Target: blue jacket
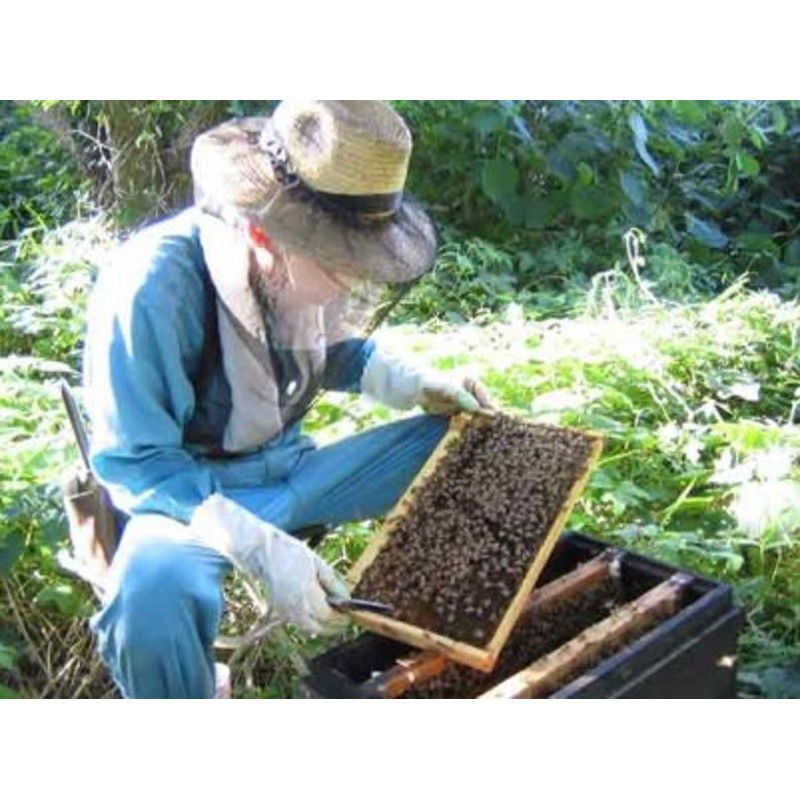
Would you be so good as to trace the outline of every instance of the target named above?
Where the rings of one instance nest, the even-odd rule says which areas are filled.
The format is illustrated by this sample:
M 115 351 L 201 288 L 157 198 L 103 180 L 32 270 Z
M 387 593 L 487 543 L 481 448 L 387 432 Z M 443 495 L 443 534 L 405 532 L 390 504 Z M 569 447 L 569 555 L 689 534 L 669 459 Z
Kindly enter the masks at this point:
M 235 487 L 257 486 L 273 474 L 279 475 L 301 450 L 314 445 L 293 425 L 256 453 L 231 458 L 219 457 L 223 434 L 231 409 L 230 390 L 223 371 L 217 335 L 215 295 L 200 245 L 196 211 L 191 209 L 139 232 L 120 248 L 112 262 L 101 270 L 90 299 L 85 355 L 86 399 L 92 426 L 91 462 L 98 479 L 106 486 L 116 507 L 125 513 L 160 513 L 187 523 L 194 509 L 212 493 Z M 359 392 L 361 375 L 374 345 L 369 340 L 353 339 L 327 349 L 323 388 L 341 391 Z

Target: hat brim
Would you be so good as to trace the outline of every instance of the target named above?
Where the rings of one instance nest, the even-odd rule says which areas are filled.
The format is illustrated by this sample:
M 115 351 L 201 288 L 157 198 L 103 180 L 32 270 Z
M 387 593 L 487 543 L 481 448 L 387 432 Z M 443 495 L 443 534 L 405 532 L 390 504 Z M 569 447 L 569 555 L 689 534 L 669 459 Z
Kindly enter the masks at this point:
M 238 209 L 259 225 L 279 243 L 314 259 L 326 269 L 382 283 L 402 283 L 410 281 L 425 273 L 434 264 L 437 248 L 437 238 L 433 223 L 417 201 L 406 195 L 394 216 L 388 220 L 367 222 L 340 212 L 302 184 L 282 185 L 275 174 L 267 154 L 259 146 L 259 138 L 270 119 L 257 117 L 228 121 L 198 137 L 192 149 L 192 166 L 196 200 L 202 209 L 219 215 L 227 209 Z
M 403 283 L 417 278 L 429 270 L 436 258 L 437 240 L 435 228 L 430 218 L 414 198 L 406 195 L 399 209 L 390 220 L 364 223 L 344 216 L 315 199 L 312 193 L 301 186 L 284 187 L 277 184 L 257 217 L 258 222 L 271 237 L 288 248 L 315 259 L 325 269 L 382 283 Z

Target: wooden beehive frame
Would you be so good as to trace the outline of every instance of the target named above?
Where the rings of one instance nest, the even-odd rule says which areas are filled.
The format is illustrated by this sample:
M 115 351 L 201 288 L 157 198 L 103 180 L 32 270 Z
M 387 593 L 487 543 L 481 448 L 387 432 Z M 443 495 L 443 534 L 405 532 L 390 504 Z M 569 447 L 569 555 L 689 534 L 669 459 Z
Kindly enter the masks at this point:
M 352 614 L 354 620 L 367 629 L 425 650 L 431 650 L 445 655 L 451 660 L 488 673 L 494 668 L 500 652 L 525 606 L 536 582 L 551 553 L 575 503 L 585 487 L 602 450 L 603 438 L 597 433 L 581 430 L 577 432 L 591 439 L 590 453 L 584 468 L 568 494 L 501 620 L 489 642 L 482 648 L 389 617 L 367 612 L 356 612 Z M 487 413 L 472 415 L 458 415 L 452 418 L 447 432 L 424 466 L 351 571 L 349 581 L 352 586 L 357 585 L 364 572 L 375 559 L 414 502 L 416 492 L 437 469 L 452 445 L 456 444 L 468 426 L 486 424 L 492 415 Z M 538 425 L 526 420 L 517 420 L 525 424 Z
M 608 579 L 621 555 L 621 551 L 610 548 L 570 572 L 536 590 L 530 595 L 517 624 L 523 624 L 529 618 L 552 605 L 575 597 Z M 370 679 L 364 686 L 380 697 L 393 698 L 401 696 L 412 687 L 423 685 L 443 672 L 451 662 L 442 654 L 428 650 L 397 661 L 392 668 Z
M 692 581 L 692 577 L 682 573 L 677 573 L 637 599 L 616 610 L 606 619 L 588 628 L 561 647 L 539 659 L 529 666 L 478 697 L 478 699 L 529 699 L 542 696 L 553 690 L 564 677 L 576 670 L 584 669 L 602 656 L 605 648 L 616 646 L 621 647 L 659 621 L 676 613 L 683 594 Z

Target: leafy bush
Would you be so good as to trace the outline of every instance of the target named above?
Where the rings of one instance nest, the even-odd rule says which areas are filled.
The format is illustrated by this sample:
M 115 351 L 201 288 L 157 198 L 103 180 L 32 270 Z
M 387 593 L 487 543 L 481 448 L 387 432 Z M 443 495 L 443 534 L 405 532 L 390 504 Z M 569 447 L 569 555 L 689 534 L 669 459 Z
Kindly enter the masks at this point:
M 498 305 L 497 298 L 517 292 L 524 303 L 531 292 L 581 290 L 617 257 L 620 236 L 634 225 L 663 248 L 664 258 L 653 252 L 650 265 L 655 274 L 684 262 L 698 267 L 691 275 L 677 276 L 676 291 L 717 292 L 742 273 L 750 274 L 752 284 L 795 293 L 800 252 L 794 179 L 799 166 L 800 103 L 737 101 L 394 101 L 416 136 L 408 187 L 426 203 L 444 230 L 445 252 L 438 274 L 450 287 L 436 312 L 453 318 Z M 61 101 L 36 104 L 35 111 L 70 144 L 71 165 L 61 155 L 56 176 L 69 168 L 93 179 L 95 199 L 114 212 L 125 227 L 189 203 L 188 150 L 195 134 L 232 115 L 269 113 L 276 101 Z M 63 204 L 73 186 L 44 179 L 41 168 L 34 170 L 46 195 Z M 49 134 L 27 122 L 22 139 L 31 142 Z M 14 106 L 14 117 L 33 113 L 28 106 Z M 452 248 L 455 242 L 465 242 L 462 253 Z
M 415 130 L 416 142 L 410 185 L 444 224 L 514 253 L 516 288 L 523 290 L 532 283 L 556 289 L 579 275 L 590 276 L 615 259 L 620 236 L 632 225 L 704 269 L 696 288 L 717 291 L 742 272 L 752 274 L 754 284 L 797 291 L 795 271 L 800 255 L 796 221 L 798 207 L 793 178 L 799 166 L 800 106 L 795 102 L 780 103 L 677 101 L 503 101 L 470 102 L 410 101 L 396 104 Z
M 5 524 L 0 529 L 0 684 L 11 684 L 14 691 L 36 695 L 89 696 L 108 689 L 108 679 L 98 665 L 83 623 L 92 606 L 87 588 L 64 575 L 56 563 L 56 552 L 66 544 L 66 526 L 60 498 L 60 480 L 77 455 L 60 399 L 59 382 L 64 378 L 76 385 L 87 295 L 100 253 L 113 238 L 102 218 L 58 227 L 42 236 L 33 230 L 5 250 L 13 259 L 2 263 L 0 291 L 0 512 Z
M 77 212 L 76 196 L 84 187 L 78 169 L 56 135 L 37 122 L 34 109 L 27 105 L 0 100 L 0 239 L 14 239 L 28 228 L 56 226 L 69 220 Z

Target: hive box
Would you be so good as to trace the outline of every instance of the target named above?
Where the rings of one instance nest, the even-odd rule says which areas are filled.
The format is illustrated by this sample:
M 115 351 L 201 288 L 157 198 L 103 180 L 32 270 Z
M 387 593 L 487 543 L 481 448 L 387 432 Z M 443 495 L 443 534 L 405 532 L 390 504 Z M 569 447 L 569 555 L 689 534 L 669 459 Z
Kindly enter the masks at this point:
M 619 578 L 623 592 L 634 597 L 672 580 L 681 573 L 682 585 L 680 603 L 673 613 L 611 656 L 604 659 L 546 696 L 557 698 L 637 697 L 642 698 L 722 698 L 735 696 L 737 636 L 743 622 L 743 613 L 733 602 L 729 586 L 695 575 L 688 575 L 666 564 L 621 550 Z M 311 696 L 331 698 L 364 698 L 385 696 L 381 691 L 388 671 L 420 654 L 419 650 L 401 642 L 372 633 L 367 633 L 314 658 L 305 684 Z M 540 587 L 569 576 L 581 565 L 607 551 L 608 545 L 595 539 L 577 534 L 567 534 L 559 540 L 539 582 Z M 510 694 L 501 690 L 501 696 L 527 696 L 522 694 Z

